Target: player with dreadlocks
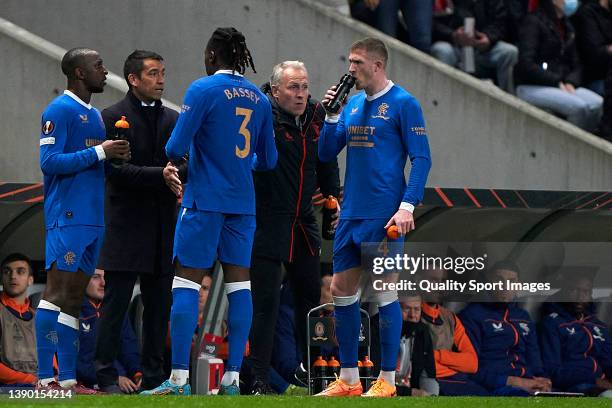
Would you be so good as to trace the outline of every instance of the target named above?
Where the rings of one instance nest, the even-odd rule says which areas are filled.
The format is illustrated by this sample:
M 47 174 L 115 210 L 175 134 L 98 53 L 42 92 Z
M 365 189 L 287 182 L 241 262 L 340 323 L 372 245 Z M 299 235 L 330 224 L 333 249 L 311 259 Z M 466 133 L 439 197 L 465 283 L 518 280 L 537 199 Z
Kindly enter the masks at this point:
M 217 28 L 206 46 L 205 61 L 207 76 L 194 81 L 187 90 L 179 119 L 165 149 L 169 160 L 177 160 L 189 153 L 188 179 L 176 228 L 173 253 L 176 273 L 173 283 L 173 304 L 171 312 L 172 372 L 170 379 L 154 389 L 142 393 L 152 395 L 190 395 L 189 370 L 191 340 L 197 324 L 199 290 L 203 277 L 211 273 L 214 262 L 218 259 L 223 267 L 226 294 L 228 298 L 229 355 L 219 394 L 239 395 L 239 372 L 252 318 L 252 306 L 249 271 L 255 226 L 255 201 L 252 170 L 266 170 L 274 168 L 277 158 L 272 122 L 272 109 L 267 97 L 253 84 L 242 76 L 247 67 L 255 68 L 243 34 L 233 28 Z M 181 184 L 177 173 L 176 182 Z

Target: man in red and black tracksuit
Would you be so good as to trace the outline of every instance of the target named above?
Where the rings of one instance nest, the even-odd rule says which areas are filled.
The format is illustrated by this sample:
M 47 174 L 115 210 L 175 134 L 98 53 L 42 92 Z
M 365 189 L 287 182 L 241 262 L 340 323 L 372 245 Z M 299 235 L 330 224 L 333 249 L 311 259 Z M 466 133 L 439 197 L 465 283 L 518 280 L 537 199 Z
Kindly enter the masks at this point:
M 320 302 L 320 234 L 311 199 L 319 186 L 324 197 L 331 195 L 339 197 L 339 174 L 337 161 L 321 163 L 318 158 L 318 137 L 326 113 L 320 103 L 310 98 L 308 87 L 308 74 L 303 63 L 296 61 L 286 61 L 274 67 L 270 83 L 261 88 L 270 100 L 273 110 L 276 147 L 278 151 L 278 163 L 274 170 L 253 173 L 256 195 L 257 227 L 254 240 L 251 271 L 253 306 L 252 338 L 250 351 L 254 377 L 253 394 L 269 393 L 268 381 L 274 331 L 279 305 L 279 296 L 282 276 L 281 266 L 285 267 L 290 284 L 294 291 L 297 342 L 305 356 L 306 342 L 306 313 Z

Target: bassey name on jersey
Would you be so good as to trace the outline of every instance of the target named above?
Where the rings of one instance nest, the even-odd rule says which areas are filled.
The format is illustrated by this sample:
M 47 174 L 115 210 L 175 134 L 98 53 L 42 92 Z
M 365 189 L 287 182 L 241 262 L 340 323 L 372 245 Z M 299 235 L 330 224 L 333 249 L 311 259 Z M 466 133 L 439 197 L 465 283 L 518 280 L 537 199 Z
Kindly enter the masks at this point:
M 260 98 L 256 93 L 248 89 L 243 88 L 239 87 L 228 88 L 224 89 L 224 93 L 228 100 L 235 98 L 248 98 L 256 104 L 259 102 Z

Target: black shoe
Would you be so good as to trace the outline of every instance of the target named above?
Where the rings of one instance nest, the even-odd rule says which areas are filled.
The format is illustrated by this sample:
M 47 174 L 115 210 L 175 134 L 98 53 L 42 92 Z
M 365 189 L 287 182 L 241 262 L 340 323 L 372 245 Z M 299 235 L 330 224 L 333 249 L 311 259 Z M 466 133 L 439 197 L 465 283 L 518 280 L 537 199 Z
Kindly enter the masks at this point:
M 124 393 L 117 384 L 111 384 L 113 385 L 104 386 L 100 386 L 100 391 L 101 391 L 107 394 L 124 394 Z
M 294 377 L 296 381 L 295 385 L 302 387 L 308 387 L 308 373 L 304 368 L 302 362 L 296 369 L 294 373 Z
M 256 380 L 253 384 L 251 391 L 251 395 L 268 395 L 275 394 L 274 390 L 271 388 L 269 384 L 264 382 L 260 380 Z

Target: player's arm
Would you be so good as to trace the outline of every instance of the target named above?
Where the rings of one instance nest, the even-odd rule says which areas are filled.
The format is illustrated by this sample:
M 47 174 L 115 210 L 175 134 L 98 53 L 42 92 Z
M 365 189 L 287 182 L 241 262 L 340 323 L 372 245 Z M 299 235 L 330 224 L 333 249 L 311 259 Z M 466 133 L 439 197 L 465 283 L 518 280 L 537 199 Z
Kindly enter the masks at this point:
M 111 183 L 128 187 L 165 187 L 165 182 L 163 176 L 163 167 L 149 166 L 139 166 L 129 163 L 125 163 L 120 166 L 107 166 L 107 176 Z M 107 139 L 109 140 L 113 139 L 115 130 L 115 122 L 121 117 L 106 109 L 102 111 L 102 116 L 106 131 Z
M 339 197 L 340 191 L 340 184 L 338 163 L 336 158 L 327 162 L 320 161 L 317 154 L 317 167 L 316 169 L 318 186 L 320 187 L 321 192 L 324 197 L 331 195 L 335 197 Z M 324 115 L 323 107 L 317 107 L 323 112 L 320 113 L 321 117 Z
M 323 162 L 333 161 L 346 145 L 345 123 L 344 108 L 340 114 L 335 114 L 327 113 L 325 118 L 324 125 L 321 131 L 318 143 L 318 152 L 319 160 Z M 330 102 L 335 94 L 335 85 L 326 92 L 326 93 L 322 101 L 323 107 Z
M 422 201 L 424 193 L 425 186 L 431 166 L 431 157 L 426 130 L 425 123 L 420 105 L 416 99 L 412 98 L 402 106 L 401 127 L 404 148 L 411 162 L 411 169 L 405 192 L 402 201 L 403 206 L 405 202 L 408 211 L 412 209 Z
M 138 344 L 136 336 L 127 316 L 126 315 L 123 324 L 120 341 L 120 351 L 117 359 L 123 368 L 125 373 L 124 376 L 132 378 L 138 373 L 140 372 L 140 353 L 138 348 Z
M 97 162 L 109 158 L 114 158 L 129 159 L 129 143 L 126 141 L 106 141 L 102 144 L 75 152 L 67 153 L 64 152 L 71 124 L 66 118 L 54 109 L 51 109 L 43 114 L 42 121 L 42 130 L 40 140 L 40 167 L 44 174 L 51 175 L 72 174 L 83 170 L 91 166 Z
M 165 147 L 168 159 L 174 162 L 184 157 L 188 152 L 194 137 L 198 131 L 207 112 L 205 101 L 208 93 L 193 84 L 187 90 L 178 120 L 174 129 Z
M 467 335 L 464 327 L 459 318 L 455 315 L 455 328 L 453 338 L 457 351 L 447 350 L 434 350 L 435 359 L 438 363 L 460 372 L 474 374 L 478 369 L 478 358 L 470 339 Z
M 473 309 L 468 306 L 468 308 L 464 309 L 458 316 L 461 321 L 477 355 L 480 356 L 481 352 L 481 347 L 483 340 L 481 322 L 480 316 L 475 314 L 475 309 Z M 491 369 L 482 364 L 479 357 L 478 371 L 473 376 L 474 381 L 489 389 L 493 389 L 500 388 L 506 385 L 509 376 L 498 373 L 496 369 Z
M 271 105 L 267 102 L 267 98 L 261 100 L 266 101 L 266 102 L 261 129 L 257 139 L 257 143 L 253 160 L 252 168 L 255 170 L 270 170 L 275 167 L 278 159 L 278 153 L 276 148 L 274 131 L 273 126 L 273 119 Z
M 399 209 L 388 222 L 385 227 L 386 228 L 394 224 L 398 226 L 398 232 L 403 235 L 409 232 L 415 228 L 413 215 L 414 209 L 423 199 L 424 191 L 425 186 L 431 165 L 431 158 L 424 120 L 421 108 L 418 102 L 415 98 L 410 98 L 400 107 L 400 128 L 402 139 L 402 143 L 406 153 L 411 162 L 411 168 L 409 177 Z
M 47 175 L 64 174 L 69 174 L 81 171 L 106 158 L 105 153 L 101 146 L 93 147 L 71 153 L 64 153 L 65 146 L 68 136 L 68 131 L 71 124 L 67 118 L 55 109 L 51 108 L 42 115 L 42 128 L 40 138 L 40 166 L 43 173 Z

